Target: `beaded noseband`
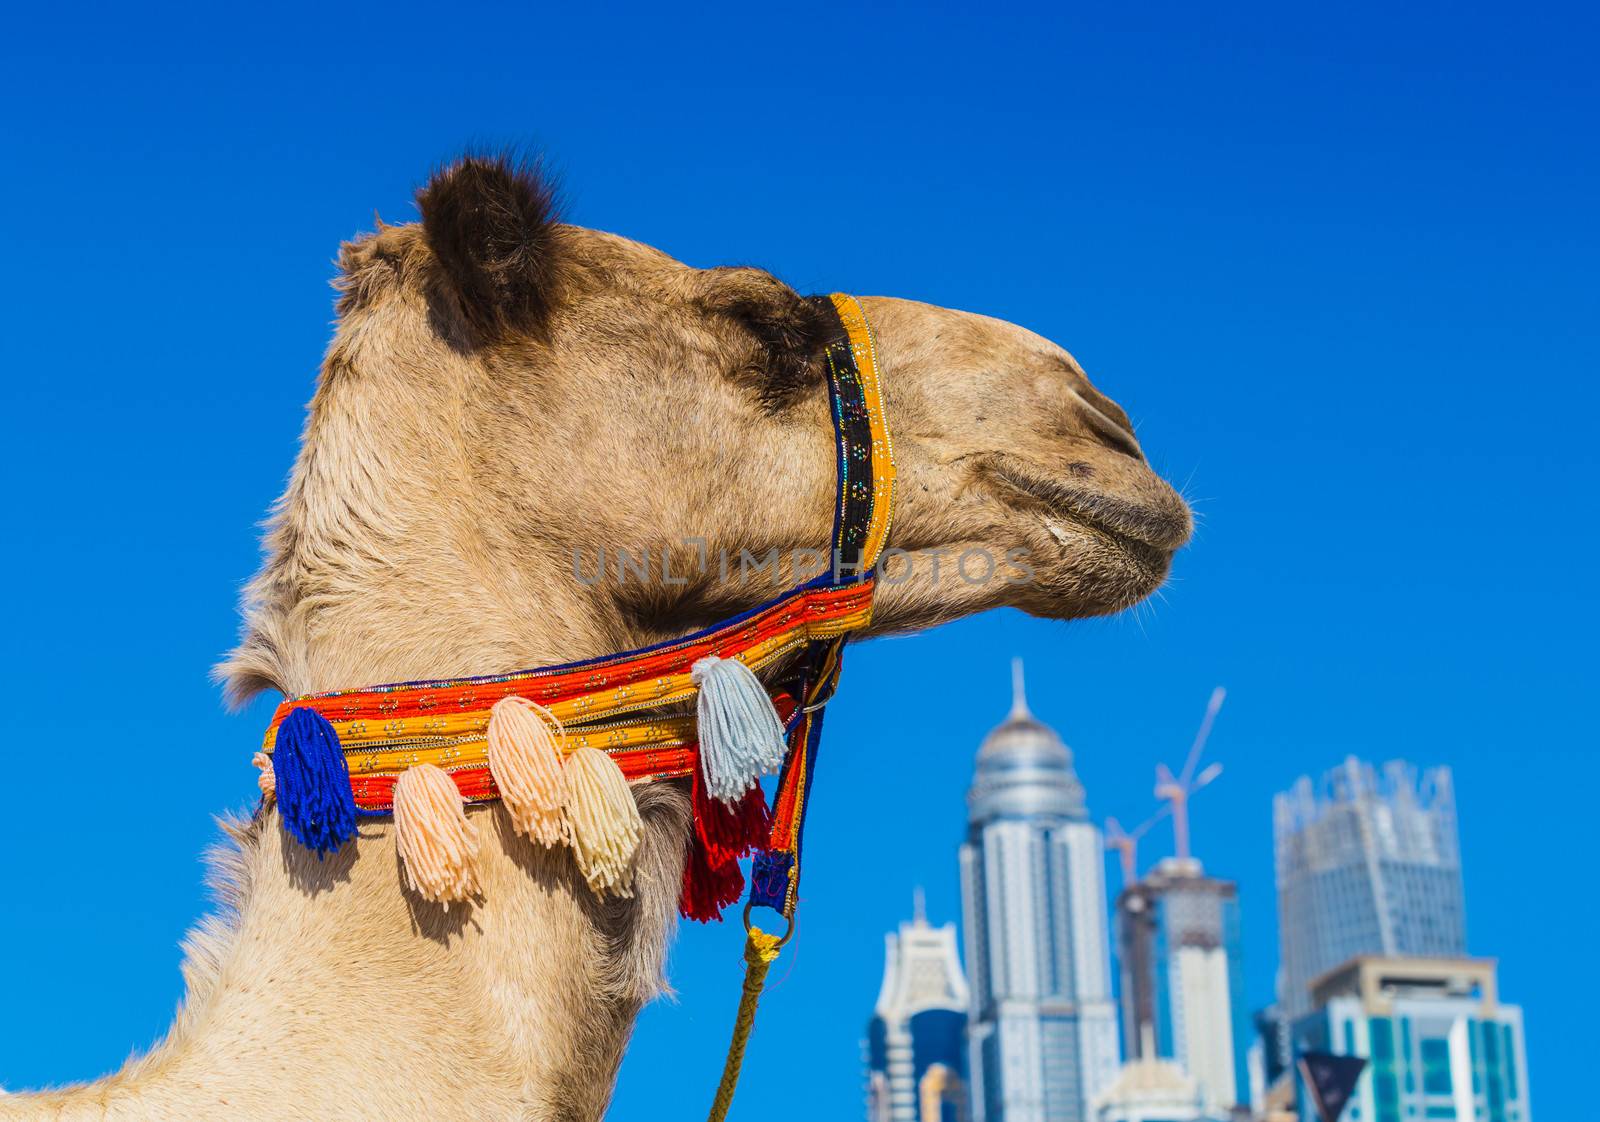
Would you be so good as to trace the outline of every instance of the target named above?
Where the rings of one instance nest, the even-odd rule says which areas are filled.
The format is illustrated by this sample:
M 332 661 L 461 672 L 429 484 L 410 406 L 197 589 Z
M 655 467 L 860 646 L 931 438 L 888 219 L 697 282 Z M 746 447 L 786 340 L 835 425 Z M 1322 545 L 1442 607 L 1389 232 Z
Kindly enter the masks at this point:
M 393 814 L 407 879 L 416 892 L 447 905 L 477 892 L 477 829 L 464 813 L 465 804 L 503 800 L 518 830 L 544 845 L 570 845 L 587 882 L 598 892 L 629 895 L 642 822 L 627 783 L 692 776 L 695 830 L 679 908 L 685 916 L 707 922 L 744 892 L 739 857 L 754 854 L 745 925 L 757 905 L 781 912 L 792 934 L 799 880 L 802 832 L 826 704 L 838 684 L 844 639 L 870 622 L 878 563 L 890 528 L 896 470 L 873 334 L 855 299 L 839 294 L 817 300 L 838 324 L 824 354 L 837 448 L 837 495 L 828 571 L 743 614 L 677 640 L 586 661 L 488 676 L 374 686 L 298 696 L 278 706 L 257 759 L 264 796 L 274 799 L 287 831 L 321 856 L 354 836 L 357 817 Z M 770 808 L 758 777 L 780 773 Z M 764 686 L 754 672 L 775 668 L 780 676 Z

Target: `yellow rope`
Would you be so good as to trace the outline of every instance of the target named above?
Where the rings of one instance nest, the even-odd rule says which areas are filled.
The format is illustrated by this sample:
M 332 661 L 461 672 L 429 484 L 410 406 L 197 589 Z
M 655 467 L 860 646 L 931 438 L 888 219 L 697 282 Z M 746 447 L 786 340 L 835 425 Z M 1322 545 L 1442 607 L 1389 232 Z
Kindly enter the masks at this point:
M 751 925 L 745 949 L 746 971 L 742 996 L 722 1077 L 707 1122 L 723 1122 L 729 1110 L 738 1081 L 747 1044 L 752 1031 L 757 1004 L 771 963 L 778 957 L 782 940 Z

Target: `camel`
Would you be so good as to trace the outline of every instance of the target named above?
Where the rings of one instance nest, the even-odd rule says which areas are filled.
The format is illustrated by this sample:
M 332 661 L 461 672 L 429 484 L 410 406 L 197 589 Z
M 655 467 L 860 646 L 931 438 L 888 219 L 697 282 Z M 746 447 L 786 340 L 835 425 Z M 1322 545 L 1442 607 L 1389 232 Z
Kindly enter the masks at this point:
M 691 268 L 644 244 L 560 222 L 538 171 L 499 157 L 468 157 L 438 171 L 418 193 L 420 223 L 385 225 L 341 248 L 336 331 L 323 363 L 292 475 L 265 535 L 263 567 L 245 594 L 242 641 L 218 672 L 233 703 L 268 689 L 290 696 L 353 685 L 490 673 L 592 657 L 681 635 L 773 597 L 789 576 L 767 568 L 725 572 L 696 558 L 814 549 L 828 540 L 835 480 L 816 306 L 769 273 L 749 267 Z M 483 842 L 480 897 L 449 909 L 419 899 L 399 879 L 390 819 L 363 819 L 359 837 L 321 860 L 287 838 L 271 805 L 224 825 L 229 838 L 212 860 L 220 908 L 185 940 L 186 997 L 164 1042 L 108 1078 L 64 1089 L 0 1097 L 0 1118 L 212 1119 L 309 1118 L 598 1120 L 604 1114 L 636 1014 L 661 988 L 689 832 L 689 793 L 680 781 L 633 787 L 645 825 L 631 898 L 598 897 L 586 889 L 567 850 L 545 850 L 514 832 L 500 803 L 471 808 Z M 1148 467 L 1127 417 L 1059 346 L 1008 322 L 902 299 L 860 297 L 877 337 L 899 467 L 893 567 L 880 582 L 870 635 L 906 632 L 1006 604 L 1052 620 L 1116 613 L 1157 590 L 1192 527 L 1185 502 Z M 590 579 L 580 570 L 621 547 L 672 560 L 673 580 Z M 958 577 L 952 561 L 973 550 L 1001 564 L 968 566 Z

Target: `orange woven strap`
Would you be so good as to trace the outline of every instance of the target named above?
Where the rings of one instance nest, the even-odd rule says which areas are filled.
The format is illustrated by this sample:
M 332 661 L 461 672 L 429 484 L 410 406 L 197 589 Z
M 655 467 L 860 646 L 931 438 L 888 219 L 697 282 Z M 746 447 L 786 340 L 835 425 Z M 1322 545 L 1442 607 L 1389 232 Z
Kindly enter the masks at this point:
M 800 860 L 805 815 L 812 789 L 826 703 L 837 686 L 842 669 L 842 640 L 837 640 L 816 651 L 801 706 L 799 719 L 791 723 L 789 755 L 779 780 L 772 813 L 772 824 L 767 848 L 756 855 L 751 868 L 749 903 L 779 910 L 792 923 L 799 896 Z
M 577 665 L 488 677 L 400 684 L 301 697 L 282 702 L 264 738 L 263 751 L 272 753 L 281 722 L 296 708 L 311 708 L 331 722 L 345 756 L 357 805 L 366 810 L 388 809 L 399 773 L 418 764 L 433 764 L 453 774 L 464 798 L 481 802 L 498 796 L 488 772 L 486 734 L 493 705 L 507 696 L 521 696 L 544 706 L 562 725 L 557 747 L 564 755 L 589 746 L 612 754 L 630 781 L 688 775 L 695 767 L 697 733 L 693 715 L 662 715 L 661 709 L 692 699 L 696 691 L 689 669 L 706 655 L 738 659 L 757 671 L 808 645 L 863 627 L 870 619 L 873 582 L 870 578 L 849 583 L 798 588 L 764 607 L 710 631 L 652 649 Z M 778 690 L 773 699 L 785 721 L 794 711 L 794 700 Z
M 706 632 L 654 648 L 573 665 L 490 676 L 376 686 L 303 696 L 280 703 L 265 737 L 264 748 L 270 752 L 280 721 L 294 708 L 312 708 L 330 721 L 346 746 L 400 739 L 484 732 L 493 704 L 506 696 L 523 696 L 544 706 L 565 726 L 594 723 L 621 714 L 656 708 L 692 698 L 697 690 L 689 675 L 693 663 L 708 655 L 738 659 L 759 671 L 808 642 L 833 637 L 863 628 L 871 619 L 872 579 L 813 587 L 801 586 L 759 609 Z
M 401 772 L 418 763 L 435 763 L 449 773 L 467 802 L 488 802 L 501 797 L 488 765 L 486 736 L 481 734 L 439 748 L 425 744 L 379 753 L 345 750 L 355 804 L 364 811 L 384 811 L 392 808 L 394 787 Z M 698 765 L 698 749 L 693 716 L 616 723 L 585 731 L 567 730 L 555 737 L 563 757 L 583 747 L 598 747 L 612 757 L 628 782 L 684 777 L 693 774 Z M 788 693 L 780 693 L 772 700 L 781 720 L 788 721 L 798 704 Z

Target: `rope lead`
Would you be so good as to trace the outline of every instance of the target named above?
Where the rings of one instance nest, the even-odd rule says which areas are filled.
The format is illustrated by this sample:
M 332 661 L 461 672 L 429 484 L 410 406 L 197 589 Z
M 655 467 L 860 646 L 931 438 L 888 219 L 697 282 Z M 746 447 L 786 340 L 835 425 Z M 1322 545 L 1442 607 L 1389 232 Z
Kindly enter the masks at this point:
M 741 1000 L 721 1080 L 707 1122 L 725 1122 L 737 1086 L 747 1044 L 753 1028 L 756 1009 L 771 963 L 778 957 L 783 940 L 751 925 L 748 930 L 745 952 L 746 970 Z

